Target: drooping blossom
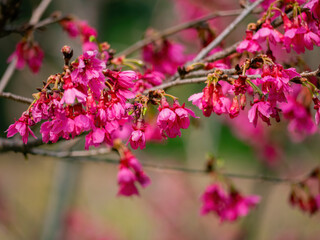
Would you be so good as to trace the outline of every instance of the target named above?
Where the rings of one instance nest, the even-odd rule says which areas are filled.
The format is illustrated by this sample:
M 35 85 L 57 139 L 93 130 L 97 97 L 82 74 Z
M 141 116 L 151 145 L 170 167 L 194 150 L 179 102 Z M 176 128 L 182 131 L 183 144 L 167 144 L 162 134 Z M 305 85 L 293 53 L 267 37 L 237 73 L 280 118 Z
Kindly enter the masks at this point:
M 33 73 L 37 73 L 41 67 L 44 55 L 43 51 L 40 47 L 38 43 L 25 40 L 21 40 L 16 46 L 16 49 L 12 55 L 8 58 L 8 62 L 10 62 L 15 58 L 17 58 L 16 68 L 20 70 L 24 68 L 25 64 L 27 64 Z
M 174 138 L 181 135 L 180 129 L 185 129 L 189 127 L 190 123 L 189 115 L 193 116 L 191 117 L 196 117 L 193 111 L 187 108 L 185 108 L 185 104 L 184 103 L 181 107 L 179 104 L 177 100 L 176 99 L 172 107 L 170 107 L 168 103 L 165 99 L 166 98 L 162 98 L 161 101 L 161 106 L 159 106 L 159 114 L 157 118 L 157 124 L 160 129 L 162 135 L 166 138 L 167 136 L 171 138 Z
M 284 118 L 288 119 L 289 120 L 288 129 L 289 132 L 292 137 L 292 139 L 296 141 L 300 141 L 304 139 L 306 136 L 314 134 L 317 130 L 316 124 L 312 121 L 312 117 L 307 107 L 306 107 L 301 103 L 291 96 L 290 96 L 288 97 L 287 98 L 287 103 L 281 103 L 280 108 L 282 110 Z
M 126 149 L 125 148 L 123 157 L 120 160 L 120 165 L 118 175 L 118 181 L 119 187 L 118 196 L 126 196 L 139 195 L 138 188 L 137 190 L 136 183 L 139 183 L 143 188 L 147 187 L 150 183 L 150 179 L 144 172 L 140 163 L 130 151 L 130 150 Z
M 231 107 L 231 103 L 230 99 L 225 96 L 222 90 L 222 86 L 218 83 L 212 84 L 214 83 L 208 83 L 206 87 L 203 89 L 202 93 L 192 94 L 194 95 L 190 96 L 188 100 L 198 107 L 202 110 L 204 116 L 208 117 L 212 114 L 210 113 L 215 113 L 218 115 L 220 115 L 224 113 L 229 113 L 230 107 Z
M 270 119 L 273 113 L 272 107 L 269 102 L 265 101 L 261 101 L 257 99 L 256 99 L 253 104 L 251 108 L 248 113 L 248 117 L 250 122 L 254 124 L 256 127 L 258 120 L 259 117 L 265 122 L 269 125 L 270 125 Z
M 29 135 L 29 132 L 34 138 L 38 139 L 37 138 L 34 134 L 30 128 L 30 126 L 34 126 L 34 122 L 30 117 L 28 113 L 24 112 L 17 122 L 13 123 L 15 124 L 11 124 L 7 130 L 6 130 L 8 138 L 13 136 L 18 133 L 22 136 L 22 140 L 24 144 L 27 144 Z
M 204 215 L 212 212 L 216 214 L 220 217 L 220 222 L 227 221 L 234 221 L 241 217 L 248 215 L 250 209 L 256 206 L 260 201 L 260 197 L 255 195 L 245 196 L 241 195 L 238 191 L 233 190 L 228 193 L 217 184 L 212 185 L 208 186 L 201 198 L 203 205 L 201 209 L 201 214 Z
M 258 42 L 258 44 L 262 47 L 265 52 L 267 52 L 267 49 L 264 49 L 263 46 L 265 45 L 269 47 L 270 49 L 270 45 L 274 46 L 281 45 L 283 44 L 283 40 L 284 36 L 279 31 L 272 27 L 270 20 L 271 19 L 267 19 L 265 23 L 263 23 L 261 28 L 253 35 L 252 39 Z M 267 44 L 264 43 L 267 41 Z
M 252 52 L 252 53 L 257 52 L 262 50 L 260 45 L 259 44 L 256 39 L 253 38 L 253 31 L 249 30 L 247 30 L 246 33 L 246 37 L 237 47 L 237 52 L 241 53 L 245 51 Z
M 74 38 L 78 36 L 79 34 L 79 30 L 78 26 L 77 21 L 73 20 L 63 20 L 59 22 L 64 30 L 66 31 L 71 38 Z
M 312 215 L 320 211 L 320 168 L 316 168 L 312 170 L 312 171 L 305 179 L 291 186 L 291 191 L 289 197 L 289 201 L 292 206 L 295 207 L 295 206 L 299 208 L 304 212 L 308 213 Z
M 134 149 L 138 149 L 140 146 L 140 149 L 144 149 L 145 147 L 146 142 L 145 135 L 144 131 L 140 130 L 135 130 L 132 132 L 129 140 L 132 148 Z

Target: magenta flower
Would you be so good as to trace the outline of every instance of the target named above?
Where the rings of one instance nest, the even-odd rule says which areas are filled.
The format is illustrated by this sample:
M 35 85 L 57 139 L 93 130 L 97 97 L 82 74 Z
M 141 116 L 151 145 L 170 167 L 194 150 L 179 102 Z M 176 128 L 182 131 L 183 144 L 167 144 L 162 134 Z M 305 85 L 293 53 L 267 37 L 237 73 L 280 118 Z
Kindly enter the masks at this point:
M 223 211 L 221 216 L 220 217 L 221 221 L 225 221 L 226 220 L 230 221 L 234 221 L 238 219 L 238 217 L 242 217 L 247 216 L 251 208 L 255 207 L 260 201 L 260 197 L 255 195 L 246 196 L 246 197 L 241 195 L 237 192 L 234 192 L 229 195 L 228 207 Z
M 201 198 L 203 205 L 201 209 L 201 214 L 204 215 L 212 212 L 216 214 L 220 217 L 220 222 L 227 221 L 234 221 L 241 217 L 248 215 L 250 209 L 256 206 L 260 201 L 260 197 L 255 195 L 247 196 L 243 196 L 238 192 L 234 190 L 227 194 L 217 183 L 212 185 L 208 186 Z
M 233 99 L 232 104 L 230 108 L 229 113 L 230 118 L 234 118 L 238 116 L 240 111 L 240 107 L 239 105 L 238 98 L 235 96 Z
M 85 21 L 80 21 L 79 20 L 78 25 L 82 39 L 82 40 L 84 43 L 89 42 L 91 36 L 94 36 L 96 38 L 98 35 L 96 29 L 92 28 L 94 27 L 89 26 L 87 22 Z
M 201 214 L 204 215 L 212 211 L 213 212 L 217 213 L 218 217 L 226 207 L 227 201 L 228 200 L 226 192 L 217 184 L 213 184 L 213 185 L 208 186 L 204 193 L 201 197 L 201 199 L 203 203 L 201 210 Z
M 106 66 L 104 62 L 100 60 L 96 57 L 97 53 L 96 51 L 87 51 L 77 59 L 79 61 L 73 64 L 74 69 L 71 74 L 71 78 L 73 83 L 77 83 L 85 85 L 85 86 L 89 84 L 90 81 L 96 79 L 101 82 L 104 83 L 104 75 L 102 74 L 102 70 L 106 68 Z M 100 92 L 96 94 L 99 96 Z
M 176 121 L 176 114 L 172 110 L 168 108 L 163 108 L 165 109 L 160 110 L 157 120 L 157 124 L 159 128 L 164 129 L 170 128 L 173 127 L 173 126 Z
M 159 106 L 159 114 L 157 120 L 157 124 L 160 129 L 162 135 L 166 138 L 167 136 L 171 138 L 175 138 L 177 136 L 181 136 L 180 128 L 181 129 L 185 129 L 189 127 L 190 123 L 189 115 L 193 116 L 191 117 L 196 117 L 193 111 L 187 108 L 185 108 L 185 104 L 184 103 L 181 107 L 179 104 L 177 100 L 176 99 L 172 107 L 171 108 L 165 99 L 164 97 L 161 101 L 161 106 Z
M 146 144 L 146 140 L 144 131 L 137 129 L 132 132 L 129 140 L 130 142 L 131 147 L 134 149 L 138 149 L 140 146 L 140 149 L 144 149 Z
M 291 22 L 287 15 L 283 13 L 282 17 L 284 24 L 285 31 L 284 36 L 284 40 L 283 40 L 285 48 L 286 48 L 287 52 L 290 52 L 292 47 L 298 54 L 304 53 L 305 51 L 304 36 L 307 31 L 305 27 L 301 25 L 301 24 L 298 18 L 294 18 L 294 22 Z
M 64 30 L 66 31 L 71 38 L 74 38 L 78 36 L 79 34 L 79 29 L 76 21 L 72 20 L 63 20 L 59 22 L 63 29 Z
M 29 42 L 25 40 L 23 40 L 17 44 L 15 52 L 8 58 L 8 62 L 11 62 L 15 56 L 17 59 L 16 68 L 20 70 L 24 68 L 25 64 L 27 63 L 30 69 L 33 73 L 37 73 L 41 67 L 44 54 L 43 50 L 40 47 L 38 43 L 34 42 Z
M 106 130 L 103 128 L 93 128 L 93 129 L 87 136 L 86 134 L 85 143 L 85 149 L 88 150 L 90 146 L 94 146 L 97 147 L 102 143 L 108 141 L 108 138 Z
M 288 119 L 289 120 L 288 129 L 289 132 L 295 141 L 299 141 L 303 140 L 306 136 L 314 134 L 317 130 L 317 128 L 312 119 L 309 109 L 304 106 L 295 99 L 293 97 L 289 96 L 290 97 L 287 97 L 288 102 L 286 103 L 281 103 L 280 105 L 280 109 L 282 110 L 284 118 Z
M 126 71 L 118 72 L 117 77 L 117 84 L 119 84 L 121 88 L 127 89 L 133 87 L 134 83 L 132 82 L 137 79 L 137 75 L 136 72 L 129 70 Z
M 257 52 L 262 50 L 260 45 L 259 44 L 256 39 L 253 39 L 253 32 L 249 30 L 247 30 L 246 33 L 246 37 L 237 47 L 237 52 L 241 53 L 245 51 L 252 52 L 252 53 Z
M 261 44 L 267 40 L 274 45 L 278 45 L 276 44 L 282 43 L 283 36 L 280 32 L 273 28 L 270 22 L 270 19 L 267 19 L 266 21 L 258 31 L 253 35 L 252 39 L 257 41 L 257 42 Z
M 229 110 L 231 106 L 231 102 L 229 98 L 225 97 L 223 93 L 221 85 L 218 83 L 212 84 L 214 83 L 208 83 L 206 87 L 203 89 L 202 93 L 195 94 L 189 97 L 188 101 L 192 101 L 193 104 L 199 107 L 202 111 L 204 116 L 208 117 L 213 113 L 217 113 L 215 114 L 220 115 L 223 113 L 229 113 Z
M 123 167 L 119 170 L 118 175 L 118 184 L 120 185 L 119 188 L 118 195 L 129 196 L 135 195 L 139 195 L 139 193 L 137 188 L 135 185 L 135 181 L 136 183 L 137 179 L 134 173 L 130 170 L 127 168 Z
M 307 30 L 305 34 L 304 35 L 304 41 L 305 47 L 309 50 L 313 50 L 313 45 L 320 46 L 320 38 L 319 34 L 317 34 L 312 31 L 308 28 L 307 29 Z
M 159 71 L 147 70 L 140 78 L 148 82 L 154 86 L 158 86 L 158 85 L 162 84 L 162 83 L 165 78 L 165 76 L 160 72 Z
M 78 102 L 82 103 L 86 101 L 86 99 L 87 95 L 76 88 L 77 84 L 73 84 L 72 80 L 70 75 L 66 75 L 63 77 L 64 83 L 63 87 L 65 91 L 61 100 L 61 103 L 72 104 L 74 103 L 76 98 L 77 98 Z
M 135 185 L 137 181 L 142 187 L 147 187 L 150 183 L 150 178 L 143 172 L 141 164 L 139 162 L 134 156 L 128 149 L 125 149 L 124 154 L 120 161 L 120 169 L 118 175 L 118 181 L 119 187 L 118 196 L 126 196 L 139 195 L 138 189 Z
M 143 57 L 144 61 L 151 63 L 154 69 L 155 70 L 165 74 L 173 75 L 177 70 L 178 66 L 182 65 L 189 59 L 183 54 L 184 48 L 183 46 L 177 43 L 173 43 L 167 40 L 164 40 L 159 47 L 154 44 L 149 44 L 143 48 Z
M 257 100 L 255 100 L 251 108 L 248 112 L 248 114 L 249 122 L 253 123 L 255 127 L 257 124 L 259 116 L 264 122 L 266 122 L 269 126 L 270 124 L 270 118 L 273 113 L 272 108 L 269 102 Z
M 315 18 L 318 19 L 320 18 L 320 4 L 319 0 L 312 0 L 308 2 L 304 5 L 304 8 L 309 8 Z
M 30 128 L 30 126 L 34 125 L 34 122 L 31 120 L 29 115 L 25 112 L 24 112 L 17 122 L 16 120 L 15 124 L 11 124 L 7 130 L 6 130 L 8 138 L 13 136 L 17 133 L 18 133 L 22 136 L 22 140 L 24 144 L 27 144 L 28 140 L 29 132 L 34 138 L 38 139 L 37 138 L 34 134 Z

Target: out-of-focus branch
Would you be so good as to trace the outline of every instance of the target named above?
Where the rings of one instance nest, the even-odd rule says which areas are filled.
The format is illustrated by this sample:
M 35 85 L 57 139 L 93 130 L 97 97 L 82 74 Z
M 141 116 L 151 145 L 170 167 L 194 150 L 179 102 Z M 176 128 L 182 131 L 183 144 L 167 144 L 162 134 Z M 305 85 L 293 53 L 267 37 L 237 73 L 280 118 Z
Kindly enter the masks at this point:
M 27 104 L 31 104 L 33 101 L 33 99 L 25 97 L 18 95 L 8 92 L 0 92 L 0 98 L 5 98 L 19 102 Z
M 33 28 L 36 29 L 38 29 L 54 23 L 56 23 L 63 20 L 67 20 L 71 18 L 71 16 L 69 15 L 63 16 L 59 16 L 62 15 L 58 12 L 54 13 L 49 17 L 40 21 L 36 24 L 35 24 Z
M 32 148 L 28 150 L 28 153 L 35 155 L 47 156 L 59 158 L 73 158 L 88 157 L 102 155 L 108 154 L 112 152 L 112 148 L 101 148 L 84 151 L 51 151 L 38 148 Z
M 27 153 L 35 155 L 48 156 L 56 158 L 59 160 L 66 158 L 69 161 L 75 161 L 98 162 L 104 162 L 114 164 L 119 164 L 120 160 L 119 159 L 101 158 L 95 158 L 95 156 L 109 154 L 112 152 L 112 148 L 104 148 L 96 149 L 85 151 L 53 151 L 42 149 L 37 148 L 29 149 Z M 200 174 L 207 174 L 211 173 L 204 169 L 193 169 L 176 166 L 172 166 L 160 165 L 152 163 L 149 163 L 142 161 L 142 165 L 146 168 L 154 171 L 169 172 L 177 173 Z M 258 180 L 276 183 L 293 183 L 298 181 L 294 179 L 284 178 L 269 176 L 257 175 L 253 175 L 238 173 L 233 173 L 223 172 L 222 174 L 228 177 L 233 178 L 253 180 Z
M 200 24 L 212 19 L 219 17 L 233 16 L 238 15 L 242 12 L 242 9 L 235 9 L 237 10 L 220 11 L 212 13 L 200 18 L 178 25 L 174 26 L 163 31 L 158 33 L 153 34 L 152 36 L 141 40 L 132 45 L 128 48 L 117 54 L 117 56 L 121 56 L 124 55 L 126 56 L 131 54 L 143 47 L 157 40 L 158 39 L 164 38 L 179 32 L 183 30 L 195 27 Z
M 29 22 L 30 25 L 34 25 L 38 23 L 41 17 L 47 8 L 49 4 L 50 4 L 52 0 L 42 0 L 40 4 L 38 6 L 33 12 Z
M 197 62 L 203 59 L 209 52 L 220 44 L 222 40 L 223 40 L 234 30 L 236 26 L 250 14 L 259 4 L 263 2 L 263 0 L 258 0 L 253 3 L 253 4 L 249 6 L 244 10 L 242 12 L 224 31 L 207 46 L 208 47 L 203 48 L 193 60 L 192 62 Z
M 3 93 L 4 88 L 5 88 L 13 74 L 14 73 L 17 60 L 15 56 L 14 58 L 8 66 L 0 81 L 0 94 Z

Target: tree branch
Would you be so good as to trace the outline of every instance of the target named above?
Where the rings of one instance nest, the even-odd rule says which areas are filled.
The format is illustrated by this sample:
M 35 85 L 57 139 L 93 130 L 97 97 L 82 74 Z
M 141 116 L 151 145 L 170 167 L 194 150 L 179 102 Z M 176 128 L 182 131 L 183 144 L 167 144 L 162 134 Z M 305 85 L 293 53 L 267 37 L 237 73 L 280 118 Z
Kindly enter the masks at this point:
M 14 58 L 8 66 L 0 81 L 0 94 L 4 92 L 3 91 L 11 78 L 15 70 L 17 59 L 15 56 Z
M 222 40 L 223 40 L 234 30 L 236 26 L 254 10 L 258 5 L 264 1 L 265 0 L 258 0 L 244 10 L 243 11 L 224 31 L 207 46 L 208 47 L 203 48 L 193 60 L 192 62 L 196 62 L 202 60 L 209 52 L 220 44 Z
M 74 161 L 97 162 L 104 162 L 114 164 L 120 164 L 120 159 L 100 158 L 94 158 L 95 156 L 108 154 L 114 151 L 110 148 L 104 148 L 94 149 L 86 151 L 63 151 L 59 152 L 36 148 L 32 148 L 23 153 L 28 153 L 33 155 L 37 155 L 46 156 L 57 158 L 57 160 L 65 159 L 69 161 Z M 140 163 L 146 168 L 155 171 L 179 173 L 200 174 L 208 174 L 211 173 L 204 169 L 193 169 L 176 166 L 172 166 L 160 165 L 152 163 L 148 163 L 143 161 Z M 259 180 L 268 182 L 279 183 L 286 183 L 291 184 L 299 181 L 295 179 L 275 177 L 272 176 L 254 175 L 238 173 L 234 173 L 222 172 L 222 174 L 228 177 L 232 178 L 254 180 Z
M 39 146 L 44 144 L 41 138 L 29 140 L 27 144 L 24 144 L 21 140 L 13 139 L 0 138 L 0 153 L 3 152 L 13 151 L 16 152 L 20 152 L 24 153 L 27 152 L 34 147 Z
M 34 25 L 38 23 L 45 10 L 46 10 L 48 6 L 51 2 L 53 0 L 42 0 L 38 6 L 33 12 L 31 18 L 29 22 L 30 25 Z
M 0 92 L 0 98 L 5 98 L 19 102 L 27 104 L 31 104 L 33 101 L 33 99 L 25 97 L 8 92 Z

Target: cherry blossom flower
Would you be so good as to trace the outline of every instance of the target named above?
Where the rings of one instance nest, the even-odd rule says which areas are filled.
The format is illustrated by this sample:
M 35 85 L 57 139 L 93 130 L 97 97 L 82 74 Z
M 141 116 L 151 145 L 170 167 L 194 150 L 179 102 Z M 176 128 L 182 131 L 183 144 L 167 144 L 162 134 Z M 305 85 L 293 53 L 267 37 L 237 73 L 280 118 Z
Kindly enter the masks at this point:
M 237 52 L 241 53 L 245 51 L 252 52 L 257 52 L 262 50 L 260 45 L 259 44 L 256 39 L 253 38 L 253 32 L 251 30 L 247 30 L 246 33 L 246 37 L 237 47 Z
M 29 132 L 34 138 L 38 139 L 37 138 L 34 134 L 30 128 L 30 126 L 33 126 L 34 124 L 35 123 L 31 120 L 29 115 L 25 112 L 24 112 L 17 122 L 13 123 L 15 124 L 11 124 L 7 130 L 6 130 L 8 138 L 13 136 L 18 133 L 22 136 L 22 140 L 24 144 L 27 144 L 29 135 Z
M 79 30 L 77 22 L 73 20 L 63 20 L 61 21 L 60 22 L 60 23 L 63 28 L 63 30 L 65 30 L 71 38 L 74 38 L 78 36 L 79 34 Z
M 229 98 L 225 97 L 225 96 L 222 90 L 222 86 L 218 83 L 214 84 L 212 83 L 208 83 L 208 85 L 203 89 L 202 93 L 198 93 L 191 96 L 190 96 L 188 100 L 191 101 L 195 105 L 199 107 L 202 111 L 204 116 L 208 117 L 212 114 L 210 113 L 215 113 L 218 115 L 220 115 L 224 113 L 229 113 L 229 110 L 231 106 L 231 102 Z
M 146 140 L 144 131 L 137 129 L 132 132 L 129 140 L 130 142 L 131 147 L 134 149 L 138 149 L 140 146 L 140 149 L 144 149 L 145 148 Z
M 137 188 L 135 184 L 136 184 L 137 181 L 141 186 L 145 188 L 146 187 L 150 184 L 150 179 L 144 172 L 140 163 L 128 149 L 124 149 L 124 155 L 121 159 L 120 162 L 120 168 L 118 174 L 118 181 L 119 187 L 118 196 L 126 196 L 139 195 L 139 193 Z
M 77 59 L 79 61 L 73 64 L 74 69 L 71 74 L 71 78 L 74 83 L 77 83 L 85 85 L 89 84 L 90 81 L 96 79 L 101 82 L 105 81 L 104 80 L 104 75 L 102 74 L 102 70 L 106 68 L 106 66 L 104 62 L 100 60 L 96 57 L 97 53 L 98 52 L 92 51 L 87 51 Z M 98 97 L 100 94 L 99 92 Z
M 34 42 L 30 42 L 25 40 L 23 40 L 17 44 L 15 52 L 8 58 L 8 62 L 10 62 L 15 58 L 17 58 L 16 68 L 20 70 L 24 68 L 25 64 L 27 64 L 33 73 L 37 73 L 41 67 L 44 55 L 43 51 L 40 47 L 38 43 Z
M 161 101 L 161 106 L 159 106 L 159 114 L 157 120 L 157 124 L 162 134 L 166 139 L 166 135 L 167 136 L 171 138 L 175 138 L 177 136 L 181 136 L 181 134 L 180 129 L 184 129 L 188 128 L 190 124 L 189 115 L 193 116 L 191 117 L 196 117 L 193 111 L 187 108 L 185 108 L 185 105 L 180 106 L 177 100 L 176 99 L 172 107 L 170 107 L 167 101 L 166 101 L 164 97 Z
M 241 217 L 248 215 L 250 209 L 256 206 L 260 201 L 260 197 L 255 195 L 247 196 L 243 196 L 238 192 L 234 190 L 227 194 L 217 183 L 212 185 L 208 186 L 201 198 L 203 205 L 201 209 L 201 214 L 204 215 L 212 212 L 216 214 L 220 217 L 220 222 L 227 221 L 234 221 Z

